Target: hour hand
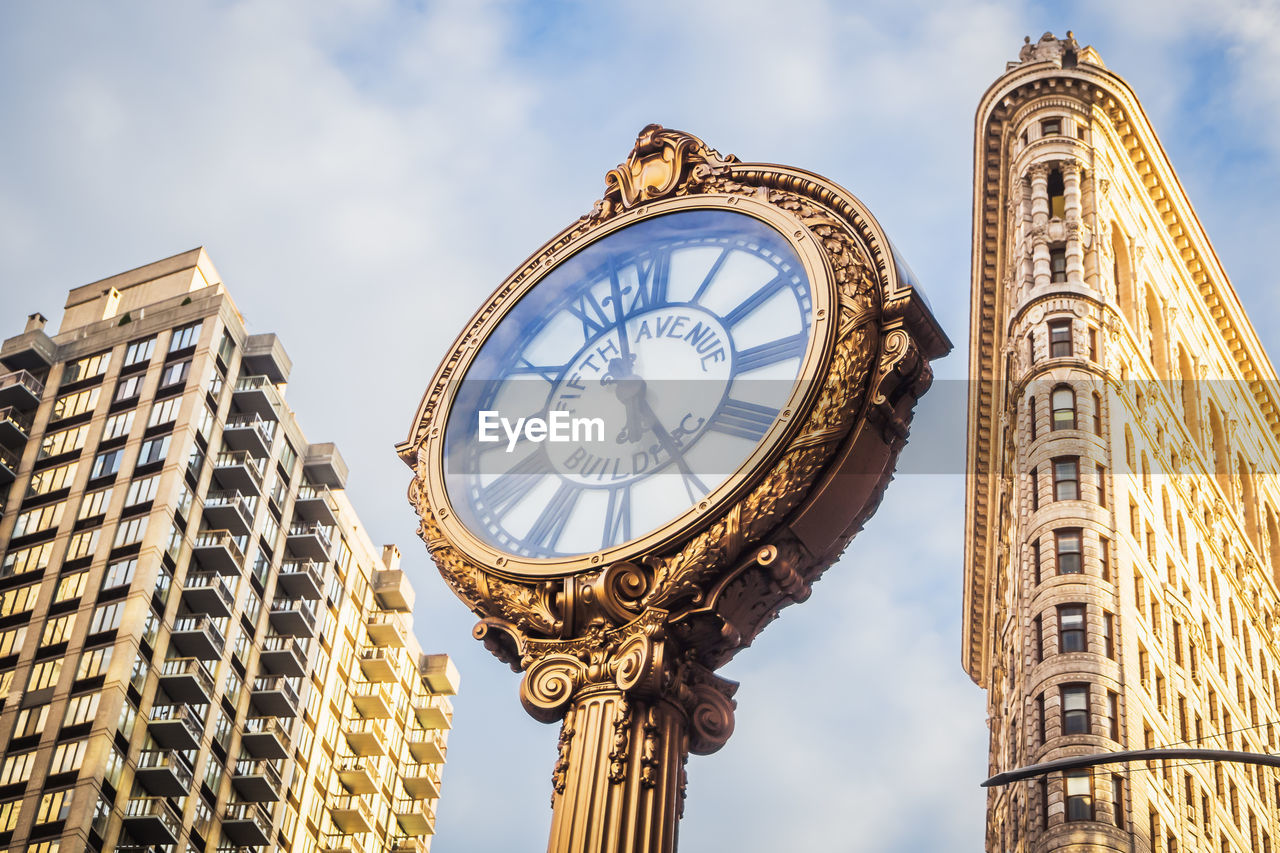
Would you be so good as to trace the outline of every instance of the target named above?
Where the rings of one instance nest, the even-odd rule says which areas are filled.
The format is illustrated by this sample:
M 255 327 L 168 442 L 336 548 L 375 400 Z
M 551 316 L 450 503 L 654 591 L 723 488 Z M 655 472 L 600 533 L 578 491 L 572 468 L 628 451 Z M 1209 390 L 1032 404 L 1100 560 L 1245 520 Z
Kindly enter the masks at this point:
M 646 428 L 641 406 L 645 391 L 645 381 L 631 370 L 635 355 L 629 354 L 622 357 L 611 359 L 608 373 L 600 380 L 602 385 L 613 385 L 615 394 L 626 410 L 626 423 L 616 438 L 618 444 L 639 442 Z

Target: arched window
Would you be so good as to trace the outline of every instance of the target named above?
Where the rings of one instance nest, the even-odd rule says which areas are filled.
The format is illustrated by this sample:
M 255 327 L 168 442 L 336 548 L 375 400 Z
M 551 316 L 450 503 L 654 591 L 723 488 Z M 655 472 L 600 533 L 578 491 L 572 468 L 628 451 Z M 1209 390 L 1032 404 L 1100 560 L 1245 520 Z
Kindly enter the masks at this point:
M 1035 440 L 1037 436 L 1037 412 L 1036 399 L 1034 394 L 1028 397 L 1029 433 L 1031 440 Z
M 1113 258 L 1113 279 L 1115 287 L 1115 297 L 1121 312 L 1133 330 L 1138 331 L 1136 303 L 1133 278 L 1134 274 L 1130 257 L 1127 238 L 1119 224 L 1113 221 L 1111 227 L 1111 238 Z
M 1184 414 L 1184 421 L 1191 435 L 1193 441 L 1202 446 L 1203 440 L 1200 421 L 1198 386 L 1196 380 L 1195 371 L 1185 347 L 1179 347 L 1178 354 L 1179 365 L 1181 401 Z
M 1060 385 L 1053 389 L 1051 397 L 1052 420 L 1053 431 L 1076 428 L 1076 402 L 1074 390 L 1070 386 Z
M 1147 453 L 1144 450 L 1141 455 L 1141 472 L 1143 487 L 1144 490 L 1149 496 L 1151 492 L 1151 472 L 1149 460 Z
M 1167 377 L 1169 372 L 1167 363 L 1166 336 L 1163 305 L 1156 295 L 1154 287 L 1148 286 L 1146 290 L 1146 306 L 1148 326 L 1146 336 L 1146 342 L 1150 360 L 1158 377 L 1163 378 Z
M 1093 433 L 1098 436 L 1103 436 L 1102 415 L 1102 398 L 1100 393 L 1095 392 L 1092 394 L 1093 410 L 1092 414 L 1093 418 Z
M 1126 423 L 1124 432 L 1125 436 L 1125 458 L 1127 467 L 1131 473 L 1136 471 L 1134 440 L 1129 425 Z
M 1269 553 L 1273 575 L 1278 586 L 1280 586 L 1280 526 L 1277 522 L 1276 514 L 1269 504 L 1266 511 L 1267 532 L 1269 544 Z
M 1246 534 L 1257 550 L 1262 552 L 1259 530 L 1258 509 L 1252 471 L 1242 454 L 1237 454 L 1237 470 L 1241 491 L 1240 505 L 1244 515 Z
M 1216 404 L 1210 401 L 1210 428 L 1215 475 L 1222 490 L 1230 498 L 1231 496 L 1229 459 L 1226 441 L 1225 428 L 1222 416 Z

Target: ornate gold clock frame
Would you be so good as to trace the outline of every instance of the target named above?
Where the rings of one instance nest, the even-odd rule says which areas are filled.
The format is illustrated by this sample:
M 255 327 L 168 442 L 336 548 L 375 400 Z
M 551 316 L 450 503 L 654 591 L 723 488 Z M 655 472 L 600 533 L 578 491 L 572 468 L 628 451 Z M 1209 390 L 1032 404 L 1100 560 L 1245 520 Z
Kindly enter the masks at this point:
M 625 163 L 607 173 L 605 195 L 588 214 L 555 236 L 500 286 L 463 331 L 428 388 L 408 439 L 396 449 L 414 472 L 408 498 L 421 517 L 419 533 L 453 592 L 481 617 L 473 633 L 496 656 L 524 675 L 520 693 L 524 708 L 540 722 L 562 721 L 555 768 L 550 853 L 673 852 L 683 806 L 687 755 L 713 753 L 732 735 L 735 684 L 713 674 L 789 604 L 807 599 L 813 582 L 832 564 L 877 506 L 907 435 L 915 403 L 931 384 L 930 360 L 946 354 L 951 346 L 877 222 L 857 199 L 837 185 L 802 170 L 723 157 L 692 135 L 651 125 L 643 129 Z M 522 561 L 486 547 L 455 522 L 443 485 L 443 433 L 452 391 L 492 324 L 550 269 L 605 233 L 642 218 L 689 207 L 734 208 L 763 219 L 789 238 L 806 265 L 815 293 L 814 321 L 821 343 L 808 354 L 800 389 L 764 444 L 726 484 L 662 530 L 615 550 L 562 561 Z

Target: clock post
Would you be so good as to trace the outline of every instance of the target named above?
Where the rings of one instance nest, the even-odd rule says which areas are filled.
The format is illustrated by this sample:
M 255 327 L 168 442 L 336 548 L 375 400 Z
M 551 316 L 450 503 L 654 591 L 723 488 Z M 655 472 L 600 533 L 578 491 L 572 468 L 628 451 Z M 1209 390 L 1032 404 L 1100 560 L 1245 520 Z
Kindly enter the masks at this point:
M 788 605 L 802 601 L 877 507 L 905 441 L 916 402 L 933 381 L 929 363 L 950 350 L 913 277 L 869 211 L 842 187 L 803 170 L 724 157 L 690 134 L 649 125 L 625 161 L 606 176 L 606 193 L 590 213 L 552 238 L 494 292 L 465 328 L 425 393 L 409 437 L 396 449 L 414 472 L 408 497 L 421 518 L 419 533 L 452 591 L 480 616 L 473 635 L 522 676 L 520 702 L 535 719 L 561 726 L 554 769 L 550 853 L 672 853 L 685 800 L 687 755 L 717 751 L 733 733 L 736 684 L 714 674 Z M 600 416 L 604 433 L 595 444 L 552 449 L 543 424 L 515 457 L 487 444 L 480 425 L 497 405 L 531 389 L 544 422 L 561 412 Z M 522 439 L 510 429 L 509 454 Z

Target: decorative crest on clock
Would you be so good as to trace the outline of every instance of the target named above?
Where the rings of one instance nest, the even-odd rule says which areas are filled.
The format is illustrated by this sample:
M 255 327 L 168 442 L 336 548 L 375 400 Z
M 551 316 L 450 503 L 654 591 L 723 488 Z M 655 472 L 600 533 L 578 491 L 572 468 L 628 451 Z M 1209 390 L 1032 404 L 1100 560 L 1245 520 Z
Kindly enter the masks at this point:
M 606 174 L 606 194 L 595 206 L 591 218 L 598 219 L 674 193 L 689 177 L 702 179 L 739 160 L 733 155 L 723 156 L 696 136 L 656 124 L 649 124 L 641 130 L 627 160 Z

